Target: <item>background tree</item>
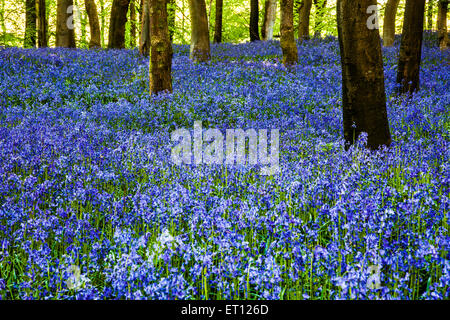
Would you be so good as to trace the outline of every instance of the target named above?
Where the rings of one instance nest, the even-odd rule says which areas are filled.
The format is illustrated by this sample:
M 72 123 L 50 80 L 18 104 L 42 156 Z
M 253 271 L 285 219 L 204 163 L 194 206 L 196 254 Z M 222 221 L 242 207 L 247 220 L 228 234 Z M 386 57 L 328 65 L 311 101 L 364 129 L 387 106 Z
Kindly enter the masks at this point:
M 428 0 L 427 11 L 427 28 L 428 30 L 432 30 L 433 28 L 433 4 L 435 0 Z
M 442 50 L 443 50 L 447 49 L 448 43 L 447 21 L 447 17 L 448 5 L 449 1 L 447 0 L 440 0 L 438 4 L 438 19 L 437 23 L 438 35 L 438 43 L 441 49 Z
M 74 29 L 73 12 L 73 0 L 58 0 L 57 5 L 57 11 L 56 34 L 56 47 L 76 48 Z
M 143 0 L 143 3 L 141 29 L 140 44 L 139 48 L 140 54 L 145 56 L 149 56 L 150 52 L 150 45 L 151 41 L 150 36 L 150 20 L 149 1 L 151 0 Z
M 376 149 L 382 145 L 390 146 L 391 141 L 386 108 L 386 99 L 384 81 L 383 63 L 378 29 L 368 29 L 367 22 L 369 15 L 365 12 L 369 6 L 377 4 L 376 0 L 337 0 L 337 20 L 342 70 L 343 120 L 344 136 L 346 143 L 346 147 L 354 143 L 362 131 L 368 134 L 367 146 L 372 149 Z
M 325 16 L 326 10 L 327 0 L 314 0 L 314 4 L 316 8 L 315 22 L 314 29 L 314 36 L 318 38 L 321 34 L 325 21 Z
M 215 17 L 214 42 L 217 43 L 221 43 L 222 41 L 222 30 L 223 10 L 223 0 L 216 0 Z
M 389 0 L 386 4 L 386 6 L 383 27 L 383 42 L 384 46 L 393 46 L 393 45 L 395 38 L 396 15 L 399 2 L 399 0 Z
M 130 24 L 130 39 L 129 46 L 130 48 L 134 48 L 136 45 L 136 25 L 137 21 L 136 10 L 136 6 L 135 1 L 137 0 L 130 0 L 129 8 Z
M 298 28 L 298 38 L 301 40 L 306 40 L 310 38 L 309 35 L 310 17 L 310 13 L 312 5 L 312 0 L 302 0 L 298 8 L 299 19 Z
M 265 3 L 264 17 L 263 24 L 261 30 L 261 36 L 264 41 L 273 39 L 273 30 L 276 19 L 277 7 L 277 0 L 266 0 Z
M 85 8 L 89 19 L 90 31 L 90 37 L 89 48 L 92 48 L 101 47 L 101 40 L 100 27 L 97 9 L 96 5 L 94 0 L 85 0 Z
M 113 49 L 120 49 L 125 48 L 125 27 L 127 20 L 127 14 L 130 0 L 113 0 L 112 8 L 111 11 L 108 48 Z
M 249 27 L 250 35 L 250 41 L 255 41 L 260 40 L 259 31 L 259 25 L 258 27 L 259 21 L 259 5 L 258 0 L 250 0 L 250 29 Z
M 397 83 L 400 84 L 399 93 L 412 93 L 418 90 L 420 84 L 419 77 L 421 58 L 421 54 L 423 31 L 424 12 L 425 6 L 425 0 L 407 0 L 405 8 L 403 27 L 398 66 L 397 73 Z
M 38 47 L 42 48 L 47 47 L 48 47 L 48 27 L 47 10 L 46 1 L 44 0 L 39 0 L 37 1 L 38 21 Z
M 167 7 L 168 16 L 168 20 L 169 30 L 170 40 L 173 41 L 173 39 L 175 31 L 176 10 L 176 5 L 175 0 L 169 0 Z
M 149 2 L 151 41 L 150 68 L 150 91 L 152 94 L 166 91 L 172 92 L 172 78 L 171 74 L 172 56 L 172 46 L 169 33 L 168 24 L 167 4 L 168 0 L 150 0 Z
M 24 47 L 27 48 L 32 48 L 36 47 L 36 34 L 37 30 L 36 21 L 37 17 L 36 12 L 36 0 L 27 0 L 25 1 L 26 9 L 26 19 L 25 30 Z
M 280 43 L 282 48 L 283 56 L 283 63 L 286 67 L 290 67 L 294 64 L 298 62 L 298 53 L 296 44 L 294 36 L 293 17 L 293 0 L 281 0 L 281 36 Z
M 197 62 L 204 62 L 210 60 L 210 52 L 209 31 L 207 15 L 206 9 L 206 5 L 204 0 L 189 0 L 189 5 L 191 20 L 191 36 L 190 55 L 190 59 Z

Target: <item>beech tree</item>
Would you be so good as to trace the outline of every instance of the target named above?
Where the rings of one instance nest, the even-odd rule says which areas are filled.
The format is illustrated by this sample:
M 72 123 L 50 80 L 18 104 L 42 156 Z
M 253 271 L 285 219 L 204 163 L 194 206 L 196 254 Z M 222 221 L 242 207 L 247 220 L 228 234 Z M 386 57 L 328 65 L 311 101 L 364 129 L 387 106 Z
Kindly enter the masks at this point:
M 266 0 L 265 3 L 264 17 L 263 24 L 261 30 L 261 36 L 264 41 L 273 39 L 273 30 L 276 18 L 277 2 L 277 0 Z
M 205 62 L 210 60 L 210 51 L 209 32 L 208 23 L 205 0 L 189 0 L 189 5 L 191 20 L 191 36 L 190 55 L 190 59 L 196 62 Z
M 342 70 L 343 129 L 347 148 L 356 141 L 362 132 L 368 133 L 367 148 L 376 149 L 383 145 L 389 146 L 391 141 L 386 108 L 386 99 L 384 81 L 383 63 L 378 29 L 369 29 L 366 24 L 369 17 L 367 10 L 368 6 L 376 5 L 377 0 L 337 0 L 337 20 Z
M 151 39 L 150 66 L 150 92 L 153 94 L 165 91 L 172 92 L 172 78 L 171 74 L 172 58 L 173 52 L 169 34 L 168 23 L 167 4 L 168 0 L 150 0 L 149 3 Z
M 420 84 L 419 77 L 421 58 L 421 53 L 423 33 L 423 24 L 424 18 L 425 0 L 407 0 L 405 8 L 403 27 L 398 65 L 397 74 L 397 82 L 400 86 L 399 91 L 401 93 L 412 93 L 418 90 Z
M 325 13 L 327 2 L 327 0 L 314 0 L 314 4 L 316 8 L 316 12 L 314 30 L 314 36 L 317 37 L 321 35 L 321 32 L 323 28 L 325 17 Z
M 100 27 L 97 9 L 96 5 L 94 0 L 85 0 L 85 8 L 89 19 L 90 31 L 90 37 L 89 48 L 97 48 L 101 47 L 101 40 Z
M 48 47 L 48 21 L 46 13 L 46 1 L 44 0 L 38 0 L 37 3 L 38 31 L 38 47 L 41 48 Z
M 113 49 L 120 49 L 125 48 L 125 27 L 127 20 L 127 14 L 130 0 L 113 0 L 111 11 L 110 24 L 108 44 L 108 48 Z
M 173 39 L 175 31 L 175 27 L 176 9 L 176 5 L 175 0 L 169 0 L 167 7 L 168 16 L 168 20 L 169 30 L 170 40 L 173 41 Z
M 129 27 L 130 33 L 129 44 L 130 48 L 134 48 L 136 45 L 136 18 L 137 20 L 136 13 L 136 8 L 135 1 L 137 0 L 130 0 L 129 9 L 130 25 L 130 29 Z
M 76 48 L 74 29 L 73 12 L 73 0 L 57 0 L 57 11 L 56 34 L 56 47 Z
M 298 32 L 298 38 L 301 40 L 306 40 L 310 38 L 309 34 L 310 18 L 310 13 L 312 5 L 312 0 L 302 0 L 298 8 L 299 17 Z
M 222 20 L 223 14 L 223 0 L 216 0 L 215 16 L 215 20 L 214 39 L 214 43 L 221 43 L 222 41 L 222 24 L 223 18 Z
M 145 56 L 149 56 L 150 52 L 150 22 L 149 1 L 151 0 L 141 0 L 143 1 L 142 6 L 141 31 L 140 40 L 139 50 L 140 54 Z
M 258 0 L 250 0 L 250 29 L 249 27 L 250 35 L 250 41 L 255 41 L 260 40 L 258 23 L 259 21 L 259 4 Z
M 427 13 L 427 28 L 428 30 L 432 30 L 433 26 L 433 2 L 436 0 L 428 0 Z
M 36 12 L 36 0 L 25 0 L 26 10 L 25 33 L 24 43 L 24 47 L 27 48 L 31 48 L 36 47 L 36 34 L 37 30 L 36 21 L 37 17 Z
M 447 49 L 448 43 L 447 21 L 447 17 L 448 5 L 449 1 L 447 0 L 440 0 L 438 6 L 438 19 L 437 23 L 438 35 L 438 44 L 442 51 L 443 50 Z
M 293 17 L 293 0 L 281 0 L 281 36 L 280 43 L 282 48 L 283 56 L 283 63 L 287 68 L 298 62 L 298 53 L 296 44 L 294 36 Z
M 393 46 L 393 45 L 395 38 L 396 15 L 399 2 L 399 0 L 388 0 L 387 4 L 386 5 L 384 21 L 383 26 L 383 45 L 386 46 Z

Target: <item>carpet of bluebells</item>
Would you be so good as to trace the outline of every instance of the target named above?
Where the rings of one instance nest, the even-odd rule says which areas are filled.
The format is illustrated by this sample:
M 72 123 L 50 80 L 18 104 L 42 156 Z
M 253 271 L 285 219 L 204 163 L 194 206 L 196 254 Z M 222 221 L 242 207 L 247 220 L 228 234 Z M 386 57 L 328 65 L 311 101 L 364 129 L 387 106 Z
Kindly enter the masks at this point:
M 335 38 L 315 39 L 299 45 L 300 62 L 291 73 L 282 66 L 279 42 L 212 45 L 213 60 L 206 65 L 189 62 L 189 46 L 176 46 L 173 63 L 174 93 L 150 97 L 148 90 L 148 58 L 140 57 L 136 50 L 108 51 L 0 48 L 0 299 L 444 299 L 450 297 L 449 156 L 450 54 L 439 50 L 428 33 L 423 50 L 420 91 L 411 97 L 395 95 L 395 78 L 399 45 L 383 49 L 388 110 L 393 146 L 374 152 L 366 151 L 364 135 L 349 151 L 344 149 L 342 128 L 341 73 L 338 42 Z M 176 165 L 171 162 L 171 132 L 178 127 L 192 129 L 195 120 L 201 120 L 204 128 L 280 129 L 280 175 L 261 176 L 258 166 Z

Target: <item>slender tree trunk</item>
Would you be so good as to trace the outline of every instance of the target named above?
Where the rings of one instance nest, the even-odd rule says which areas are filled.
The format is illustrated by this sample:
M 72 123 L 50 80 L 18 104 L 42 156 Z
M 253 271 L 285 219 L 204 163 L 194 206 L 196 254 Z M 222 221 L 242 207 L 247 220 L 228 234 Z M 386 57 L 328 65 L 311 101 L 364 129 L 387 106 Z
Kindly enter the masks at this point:
M 264 41 L 273 39 L 273 30 L 276 18 L 277 8 L 277 0 L 266 0 L 265 3 L 264 19 L 262 28 L 261 29 L 261 34 L 262 38 Z
M 25 1 L 26 7 L 26 21 L 25 32 L 24 47 L 27 48 L 32 48 L 36 47 L 36 34 L 37 30 L 36 21 L 37 17 L 36 12 L 36 0 L 27 0 Z
M 150 92 L 153 94 L 165 91 L 172 92 L 172 79 L 171 75 L 172 57 L 172 45 L 170 39 L 168 25 L 167 2 L 169 0 L 150 0 L 149 7 L 150 15 L 151 43 L 150 66 Z
M 101 41 L 100 28 L 97 9 L 96 5 L 94 0 L 85 0 L 85 8 L 89 19 L 90 31 L 90 37 L 89 48 L 96 48 L 101 47 Z
M 150 36 L 151 32 L 150 27 L 150 15 L 149 2 L 152 0 L 143 0 L 143 10 L 142 25 L 140 41 L 140 48 L 139 50 L 141 55 L 148 56 L 149 56 L 150 52 L 150 47 L 151 41 Z
M 204 62 L 210 60 L 210 49 L 209 32 L 205 0 L 189 0 L 189 5 L 191 20 L 191 38 L 190 55 L 190 59 L 197 62 Z
M 100 31 L 101 37 L 101 46 L 104 47 L 105 47 L 105 31 L 106 27 L 105 12 L 105 5 L 104 1 L 106 0 L 99 0 L 100 6 L 100 15 L 101 33 Z
M 298 38 L 301 40 L 307 40 L 311 37 L 309 35 L 310 17 L 310 13 L 312 5 L 312 0 L 304 0 L 300 2 L 299 11 L 299 15 L 298 34 Z
M 314 29 L 314 36 L 318 38 L 321 34 L 321 30 L 322 31 L 325 18 L 325 13 L 327 2 L 327 0 L 314 0 L 314 4 L 316 8 L 315 24 Z
M 258 24 L 259 20 L 259 5 L 258 0 L 250 0 L 250 29 L 249 27 L 250 35 L 250 41 L 255 41 L 260 40 L 259 32 L 259 28 Z
M 368 135 L 367 146 L 372 149 L 376 149 L 382 145 L 390 146 L 391 141 L 386 108 L 386 99 L 384 81 L 383 63 L 378 29 L 369 29 L 366 22 L 369 17 L 366 11 L 369 6 L 376 5 L 377 0 L 337 0 L 337 20 L 342 72 L 343 128 L 347 148 L 356 141 L 360 134 L 365 131 Z
M 438 11 L 438 19 L 437 23 L 438 35 L 438 42 L 441 49 L 442 50 L 443 50 L 447 49 L 448 43 L 447 21 L 447 17 L 448 5 L 449 1 L 447 0 L 440 0 L 438 6 L 439 4 Z
M 120 49 L 125 48 L 125 28 L 127 20 L 127 14 L 130 0 L 113 0 L 111 12 L 110 24 L 109 35 L 109 41 L 108 48 L 113 49 Z
M 215 19 L 214 41 L 216 43 L 221 43 L 222 41 L 222 26 L 223 6 L 223 0 L 216 0 Z
M 399 2 L 399 0 L 388 0 L 388 1 L 386 5 L 384 21 L 383 26 L 383 42 L 384 46 L 393 46 L 394 41 L 395 39 L 396 23 L 396 15 Z
M 427 13 L 427 28 L 428 30 L 432 30 L 433 28 L 433 4 L 435 0 L 428 0 Z
M 137 0 L 130 0 L 129 10 L 130 14 L 130 48 L 134 48 L 136 45 L 136 8 L 135 1 Z
M 406 2 L 402 35 L 400 50 L 400 55 L 398 65 L 397 78 L 397 82 L 400 86 L 399 93 L 412 93 L 415 91 L 419 90 L 420 82 L 419 77 L 421 58 L 421 54 L 423 31 L 424 10 L 425 6 L 425 0 L 407 0 Z
M 283 56 L 283 63 L 287 68 L 298 62 L 298 52 L 294 36 L 293 15 L 293 0 L 281 0 L 281 36 L 280 43 L 282 48 Z
M 73 6 L 73 0 L 58 0 L 57 5 L 57 14 L 56 37 L 56 47 L 76 48 L 74 28 L 73 13 L 74 15 Z
M 46 13 L 46 1 L 44 0 L 39 0 L 37 1 L 38 5 L 38 47 L 43 48 L 48 47 L 48 21 Z
M 175 31 L 175 27 L 176 9 L 176 5 L 175 0 L 169 0 L 169 1 L 167 9 L 168 13 L 168 18 L 169 30 L 170 40 L 173 41 L 173 39 Z

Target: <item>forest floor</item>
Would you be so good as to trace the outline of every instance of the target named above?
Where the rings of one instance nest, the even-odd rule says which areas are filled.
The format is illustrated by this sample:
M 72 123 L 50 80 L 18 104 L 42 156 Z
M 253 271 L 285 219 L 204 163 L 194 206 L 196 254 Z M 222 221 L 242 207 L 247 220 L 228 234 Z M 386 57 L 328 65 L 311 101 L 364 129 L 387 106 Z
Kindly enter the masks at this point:
M 346 152 L 343 147 L 340 57 L 337 39 L 329 38 L 299 44 L 300 61 L 293 72 L 287 72 L 280 62 L 281 52 L 278 42 L 212 45 L 212 63 L 195 65 L 188 60 L 189 46 L 175 46 L 173 65 L 173 94 L 150 97 L 148 91 L 148 59 L 140 57 L 136 50 L 102 51 L 55 49 L 0 49 L 0 298 L 7 299 L 439 299 L 450 296 L 449 167 L 449 135 L 450 75 L 449 52 L 441 52 L 427 37 L 423 51 L 421 90 L 410 98 L 394 94 L 398 46 L 383 49 L 388 115 L 393 142 L 390 148 L 371 153 L 364 148 L 364 138 Z M 223 132 L 231 128 L 280 130 L 280 174 L 263 176 L 258 165 L 175 165 L 171 159 L 171 132 L 178 128 L 193 129 L 194 121 L 202 121 L 203 128 L 216 128 Z

